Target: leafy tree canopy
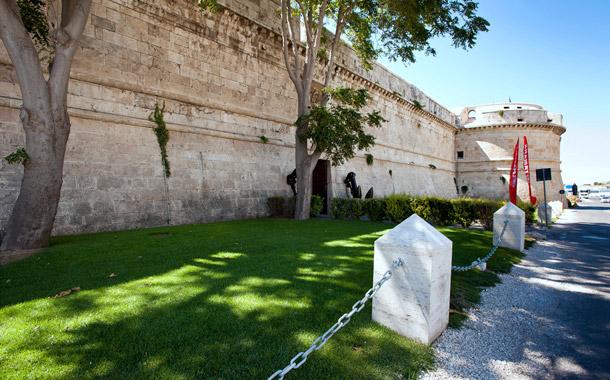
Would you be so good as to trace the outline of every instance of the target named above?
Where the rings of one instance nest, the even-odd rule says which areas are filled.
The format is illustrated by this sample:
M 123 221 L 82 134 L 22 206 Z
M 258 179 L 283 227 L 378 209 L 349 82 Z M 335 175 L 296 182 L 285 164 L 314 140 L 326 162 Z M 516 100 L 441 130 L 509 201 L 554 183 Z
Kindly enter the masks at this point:
M 307 131 L 298 137 L 303 141 L 310 140 L 312 145 L 312 149 L 319 152 L 325 153 L 335 166 L 343 164 L 346 160 L 354 157 L 356 147 L 360 150 L 367 150 L 374 145 L 374 136 L 366 133 L 364 127 L 372 127 L 379 128 L 385 120 L 378 111 L 371 112 L 364 115 L 360 113 L 361 108 L 365 106 L 371 98 L 366 89 L 339 88 L 335 89 L 328 88 L 323 91 L 330 97 L 331 105 L 327 106 L 311 106 L 309 114 L 300 117 L 296 124 L 308 123 Z
M 482 17 L 477 16 L 478 3 L 470 0 L 337 0 L 333 1 L 323 0 L 293 0 L 293 14 L 298 14 L 306 20 L 319 20 L 319 11 L 325 7 L 325 14 L 335 25 L 342 24 L 345 36 L 359 56 L 364 66 L 370 70 L 371 63 L 384 54 L 392 60 L 398 59 L 408 62 L 415 62 L 415 52 L 420 51 L 434 55 L 435 51 L 430 45 L 430 39 L 437 36 L 446 35 L 451 36 L 454 47 L 473 48 L 477 34 L 488 30 L 489 23 Z

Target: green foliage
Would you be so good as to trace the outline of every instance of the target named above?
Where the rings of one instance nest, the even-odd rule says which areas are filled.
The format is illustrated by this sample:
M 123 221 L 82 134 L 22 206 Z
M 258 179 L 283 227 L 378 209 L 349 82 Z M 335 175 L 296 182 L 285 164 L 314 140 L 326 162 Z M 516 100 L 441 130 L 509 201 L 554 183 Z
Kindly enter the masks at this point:
M 444 226 L 449 225 L 454 223 L 455 219 L 453 208 L 452 200 L 434 197 L 425 197 L 426 201 L 428 205 L 428 217 L 426 220 L 431 222 L 439 226 Z
M 466 193 L 468 190 L 469 189 L 468 186 L 465 185 L 461 187 L 462 194 L 466 194 Z
M 45 11 L 46 6 L 45 1 L 37 0 L 17 0 L 17 3 L 22 21 L 25 28 L 35 42 L 40 47 L 50 47 L 49 36 L 49 27 Z
M 403 98 L 403 94 L 399 93 L 401 92 L 394 91 L 393 94 L 394 95 L 398 97 Z
M 157 101 L 155 104 L 155 110 L 149 116 L 149 120 L 155 122 L 157 126 L 152 128 L 154 132 L 155 132 L 160 149 L 161 153 L 162 163 L 164 167 L 166 176 L 169 178 L 171 174 L 170 170 L 170 166 L 166 149 L 166 146 L 169 139 L 169 132 L 166 127 L 164 120 L 164 116 L 165 102 L 163 103 L 163 107 L 159 108 Z
M 283 196 L 274 196 L 267 199 L 267 204 L 270 210 L 271 217 L 279 217 L 294 218 L 296 199 L 294 196 L 286 198 Z M 320 215 L 323 208 L 324 199 L 322 197 L 315 195 L 311 196 L 310 216 L 313 217 Z M 345 207 L 349 207 L 349 203 L 347 203 Z
M 412 209 L 412 198 L 404 194 L 394 194 L 385 198 L 385 211 L 387 215 L 393 222 L 397 223 L 401 222 L 413 214 L 414 212 Z
M 517 207 L 518 207 L 525 212 L 525 219 L 526 223 L 536 223 L 536 214 L 537 210 L 535 205 L 533 205 L 529 202 L 524 202 L 518 199 L 517 203 Z
M 366 105 L 371 98 L 366 89 L 336 88 L 338 89 L 323 89 L 335 103 L 329 106 L 312 106 L 308 115 L 301 116 L 297 121 L 298 126 L 308 125 L 307 131 L 299 136 L 302 141 L 311 140 L 312 148 L 316 151 L 326 153 L 333 165 L 337 166 L 354 157 L 356 149 L 361 150 L 367 150 L 374 145 L 375 138 L 364 130 L 365 126 L 376 128 L 381 127 L 381 123 L 386 121 L 380 114 L 378 110 L 364 115 L 360 113 L 360 109 Z
M 436 169 L 437 167 L 433 164 L 429 164 L 429 167 L 432 169 Z
M 30 157 L 25 150 L 25 148 L 18 148 L 15 152 L 10 154 L 3 158 L 9 164 L 21 163 L 25 166 L 27 166 L 28 165 L 30 161 Z
M 323 209 L 323 207 L 324 199 L 321 197 L 317 195 L 313 195 L 311 196 L 310 209 L 310 217 L 314 217 L 319 216 Z
M 427 54 L 435 55 L 435 51 L 430 45 L 429 41 L 438 36 L 446 35 L 452 37 L 454 47 L 472 48 L 476 41 L 477 33 L 486 31 L 489 24 L 486 20 L 476 15 L 478 3 L 468 0 L 458 0 L 454 1 L 367 1 L 357 2 L 353 12 L 347 19 L 346 34 L 356 52 L 359 56 L 365 67 L 381 55 L 385 55 L 392 61 L 415 62 L 415 52 L 423 51 Z
M 473 211 L 475 217 L 483 227 L 487 230 L 493 230 L 493 214 L 506 204 L 502 201 L 485 200 L 477 199 L 472 201 Z
M 331 208 L 330 215 L 337 219 L 347 219 L 350 215 L 350 206 L 351 200 L 348 198 L 333 198 Z
M 49 21 L 46 15 L 46 2 L 39 0 L 17 0 L 17 4 L 20 12 L 21 19 L 26 30 L 30 35 L 41 57 L 41 61 L 51 64 L 53 61 L 55 47 L 53 42 L 49 35 L 49 26 L 53 27 L 53 24 L 49 25 Z
M 374 162 L 374 158 L 372 154 L 368 154 L 364 155 L 366 156 L 366 161 L 368 166 L 372 166 Z
M 417 110 L 423 110 L 423 106 L 418 100 L 414 99 L 412 101 Z
M 270 210 L 272 218 L 273 217 L 280 217 L 284 215 L 284 212 L 286 201 L 285 197 L 281 196 L 272 196 L 274 197 L 269 197 L 267 200 L 267 204 Z
M 501 118 L 503 115 L 503 110 L 499 110 L 498 113 L 498 114 Z
M 457 199 L 453 201 L 453 205 L 455 220 L 465 228 L 469 227 L 476 219 L 475 210 L 473 203 L 471 199 Z
M 366 210 L 364 208 L 363 200 L 355 198 L 351 200 L 351 209 L 350 207 L 351 216 L 350 218 L 355 220 L 359 220 L 366 214 Z
M 262 135 L 263 136 L 259 136 L 260 140 L 264 143 L 266 144 L 270 141 L 269 140 L 266 136 Z
M 222 10 L 224 8 L 219 4 L 218 4 L 216 0 L 197 0 L 197 2 L 199 6 L 201 11 L 208 10 L 212 11 L 213 12 L 218 12 Z
M 459 197 L 459 187 L 457 183 L 457 180 L 454 176 L 453 180 L 455 185 L 456 191 L 456 193 Z
M 393 173 L 391 169 L 388 171 L 388 173 L 392 178 Z
M 287 198 L 285 203 L 284 212 L 284 217 L 292 219 L 293 218 L 294 218 L 296 202 L 296 197 L 292 196 Z
M 469 227 L 476 219 L 487 229 L 493 229 L 493 213 L 503 206 L 506 202 L 500 201 L 473 199 L 446 199 L 435 197 L 415 197 L 401 193 L 380 198 L 363 200 L 343 198 L 333 198 L 332 203 L 331 216 L 340 219 L 359 219 L 362 215 L 360 210 L 364 207 L 364 212 L 371 221 L 379 221 L 390 220 L 396 223 L 400 223 L 415 213 L 425 220 L 439 226 L 451 225 L 457 222 L 464 227 Z
M 507 179 L 503 176 L 500 177 L 504 185 L 505 184 L 507 183 Z
M 365 199 L 363 202 L 365 213 L 369 220 L 375 222 L 383 221 L 389 219 L 385 211 L 385 203 L 386 203 L 385 199 L 377 198 L 371 199 Z

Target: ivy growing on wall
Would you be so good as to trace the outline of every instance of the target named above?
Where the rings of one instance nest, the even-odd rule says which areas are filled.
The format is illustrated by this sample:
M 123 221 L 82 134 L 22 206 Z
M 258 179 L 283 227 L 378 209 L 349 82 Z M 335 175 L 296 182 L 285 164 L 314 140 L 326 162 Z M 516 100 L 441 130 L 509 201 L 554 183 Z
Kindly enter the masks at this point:
M 26 166 L 28 165 L 30 158 L 30 156 L 26 153 L 25 148 L 18 148 L 15 152 L 10 154 L 3 158 L 9 164 L 20 163 Z
M 171 173 L 166 148 L 167 143 L 169 139 L 169 132 L 166 127 L 164 120 L 164 116 L 165 102 L 163 103 L 163 107 L 160 109 L 157 101 L 155 104 L 155 109 L 149 116 L 149 120 L 154 122 L 157 126 L 152 128 L 155 133 L 161 152 L 162 163 L 164 167 L 165 171 L 166 177 L 170 177 Z

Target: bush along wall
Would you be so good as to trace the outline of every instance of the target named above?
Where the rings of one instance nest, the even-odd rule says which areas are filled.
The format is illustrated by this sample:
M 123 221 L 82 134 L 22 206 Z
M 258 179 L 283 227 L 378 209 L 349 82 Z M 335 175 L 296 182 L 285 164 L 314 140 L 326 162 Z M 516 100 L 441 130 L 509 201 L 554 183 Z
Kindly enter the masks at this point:
M 507 203 L 503 201 L 461 198 L 457 199 L 446 199 L 434 197 L 415 197 L 404 194 L 394 194 L 386 197 L 373 199 L 365 199 L 333 198 L 330 213 L 332 217 L 339 219 L 359 219 L 365 214 L 370 221 L 389 221 L 400 223 L 415 213 L 430 223 L 440 226 L 459 224 L 466 229 L 478 220 L 486 230 L 491 230 L 493 226 L 493 214 Z M 526 222 L 530 223 L 534 222 L 534 215 L 535 207 L 528 203 L 518 202 L 518 206 L 526 213 Z
M 293 218 L 295 210 L 295 197 L 272 196 L 268 198 L 267 201 L 271 217 L 278 217 Z M 323 208 L 324 199 L 322 197 L 315 195 L 311 196 L 310 216 L 313 217 L 319 216 Z

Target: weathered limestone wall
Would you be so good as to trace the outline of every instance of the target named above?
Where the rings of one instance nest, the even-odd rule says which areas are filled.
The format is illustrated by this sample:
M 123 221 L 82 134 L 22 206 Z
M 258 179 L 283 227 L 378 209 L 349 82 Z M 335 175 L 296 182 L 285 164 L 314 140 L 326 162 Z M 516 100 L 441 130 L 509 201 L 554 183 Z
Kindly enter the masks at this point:
M 509 180 L 514 148 L 519 138 L 518 197 L 525 201 L 529 201 L 529 192 L 523 166 L 523 136 L 527 137 L 529 150 L 530 180 L 532 187 L 532 194 L 539 199 L 539 203 L 544 201 L 543 183 L 536 181 L 535 169 L 551 168 L 552 174 L 552 181 L 546 181 L 547 200 L 560 200 L 562 196 L 558 192 L 564 188 L 561 176 L 560 161 L 560 148 L 561 134 L 565 129 L 561 126 L 524 124 L 525 125 L 509 125 L 460 128 L 456 138 L 456 152 L 463 152 L 463 158 L 456 159 L 459 186 L 468 186 L 467 196 L 509 200 Z
M 199 13 L 185 0 L 162 0 L 155 2 L 139 0 L 94 1 L 90 20 L 73 65 L 69 99 L 72 130 L 67 149 L 62 194 L 54 234 L 67 234 L 163 225 L 168 218 L 159 148 L 148 117 L 157 101 L 166 104 L 165 119 L 171 136 L 167 147 L 172 173 L 168 183 L 172 224 L 177 224 L 256 217 L 267 215 L 266 198 L 273 195 L 291 195 L 285 179 L 294 168 L 294 121 L 296 117 L 295 92 L 284 67 L 277 19 L 273 16 L 274 2 L 232 0 L 226 4 L 242 16 L 227 11 L 212 15 Z M 355 171 L 364 190 L 373 185 L 377 195 L 399 192 L 453 197 L 455 116 L 417 89 L 380 66 L 368 73 L 360 68 L 353 53 L 345 49 L 340 52 L 335 82 L 369 88 L 374 99 L 370 109 L 379 109 L 389 122 L 375 132 L 378 144 L 371 152 L 375 158 L 373 166 L 367 166 L 363 151 L 345 165 L 330 170 L 331 197 L 345 195 L 343 180 L 349 171 Z M 4 48 L 0 43 L 0 157 L 5 156 L 25 144 L 18 114 L 21 103 L 17 79 Z M 1 162 L 0 170 L 0 223 L 6 222 L 18 194 L 22 168 Z M 417 100 L 425 107 L 418 111 L 410 101 Z M 264 144 L 259 136 L 266 136 L 270 143 Z

